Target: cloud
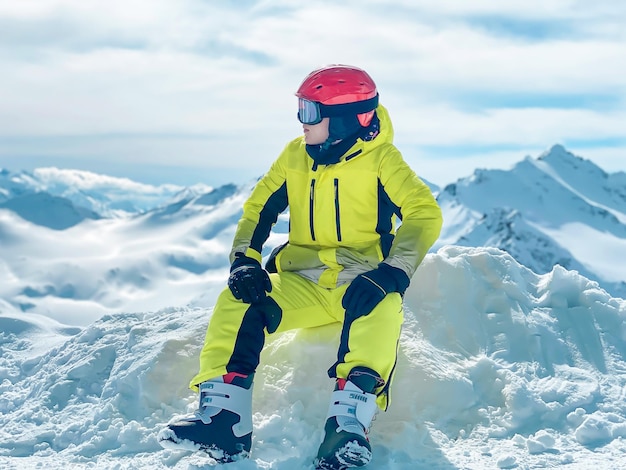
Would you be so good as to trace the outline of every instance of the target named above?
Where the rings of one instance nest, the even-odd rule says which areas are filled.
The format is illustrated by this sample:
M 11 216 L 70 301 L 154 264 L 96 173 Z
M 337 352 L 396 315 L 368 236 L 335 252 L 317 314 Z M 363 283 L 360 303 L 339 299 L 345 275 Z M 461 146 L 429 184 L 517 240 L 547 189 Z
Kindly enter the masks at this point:
M 485 144 L 511 144 L 523 142 L 528 145 L 540 145 L 550 139 L 561 141 L 567 139 L 604 139 L 621 135 L 625 138 L 623 124 L 626 120 L 626 112 L 608 112 L 599 113 L 592 110 L 536 108 L 500 108 L 488 110 L 478 113 L 468 113 L 445 107 L 427 108 L 424 118 L 418 120 L 415 128 L 405 124 L 395 126 L 408 134 L 403 138 L 415 144 L 450 146 Z M 446 137 L 444 142 L 441 138 L 442 134 Z
M 173 160 L 189 167 L 229 167 L 263 172 L 287 140 L 299 134 L 293 93 L 304 76 L 316 66 L 329 63 L 351 63 L 366 68 L 378 83 L 382 99 L 393 114 L 397 146 L 424 152 L 435 163 L 440 155 L 475 156 L 475 149 L 507 146 L 508 151 L 545 148 L 557 142 L 613 142 L 617 149 L 625 149 L 626 58 L 626 7 L 621 2 L 606 0 L 591 3 L 571 0 L 540 1 L 446 0 L 440 2 L 351 0 L 345 2 L 249 1 L 242 2 L 143 0 L 132 1 L 24 0 L 0 5 L 0 165 L 18 156 L 75 159 L 77 167 L 90 170 L 101 155 L 120 165 L 130 160 L 169 168 Z

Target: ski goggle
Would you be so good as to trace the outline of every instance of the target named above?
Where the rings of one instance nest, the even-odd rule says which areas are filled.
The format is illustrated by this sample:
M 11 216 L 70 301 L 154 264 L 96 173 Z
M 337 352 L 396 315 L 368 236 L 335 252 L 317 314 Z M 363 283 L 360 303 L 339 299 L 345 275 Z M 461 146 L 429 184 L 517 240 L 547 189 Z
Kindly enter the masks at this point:
M 317 124 L 321 122 L 323 118 L 321 108 L 321 103 L 316 102 L 308 100 L 303 98 L 299 98 L 298 109 L 298 120 L 303 124 L 313 125 Z
M 345 115 L 366 113 L 375 109 L 378 106 L 379 96 L 378 94 L 374 97 L 366 100 L 343 104 L 325 105 L 321 103 L 305 99 L 306 98 L 299 98 L 298 109 L 298 119 L 302 124 L 313 125 L 320 123 L 324 117 L 343 116 Z

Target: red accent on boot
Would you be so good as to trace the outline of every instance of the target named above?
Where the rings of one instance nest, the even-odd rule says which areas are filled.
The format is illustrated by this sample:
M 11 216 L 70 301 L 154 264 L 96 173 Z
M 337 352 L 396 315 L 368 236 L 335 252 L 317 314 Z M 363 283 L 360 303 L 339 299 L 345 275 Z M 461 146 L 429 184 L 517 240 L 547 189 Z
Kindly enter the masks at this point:
M 344 390 L 346 383 L 347 383 L 347 379 L 339 378 L 337 378 L 336 382 L 337 390 Z
M 243 374 L 235 372 L 229 372 L 223 376 L 223 380 L 225 384 L 226 383 L 231 384 L 235 379 L 236 378 L 244 378 L 244 379 L 248 377 L 248 375 Z

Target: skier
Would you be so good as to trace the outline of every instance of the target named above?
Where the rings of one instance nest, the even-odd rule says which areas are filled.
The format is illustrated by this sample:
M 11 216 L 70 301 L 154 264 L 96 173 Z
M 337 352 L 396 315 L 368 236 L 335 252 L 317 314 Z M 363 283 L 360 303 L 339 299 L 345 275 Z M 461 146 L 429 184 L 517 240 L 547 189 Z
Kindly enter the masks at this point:
M 416 269 L 439 235 L 442 223 L 441 211 L 428 187 L 416 175 L 393 144 L 393 129 L 386 109 L 380 104 L 376 84 L 364 70 L 353 66 L 333 65 L 315 70 L 305 78 L 296 93 L 299 102 L 298 117 L 305 134 L 291 141 L 255 187 L 243 208 L 230 255 L 231 266 L 228 284 L 216 302 L 200 357 L 200 371 L 191 381 L 191 388 L 199 392 L 199 407 L 194 415 L 171 423 L 157 436 L 163 447 L 203 450 L 220 462 L 229 462 L 249 456 L 252 433 L 252 386 L 266 334 L 339 322 L 343 323 L 336 361 L 327 372 L 335 381 L 325 425 L 325 436 L 314 462 L 319 469 L 339 469 L 366 465 L 372 457 L 367 434 L 377 409 L 386 409 L 403 318 L 402 297 Z M 262 249 L 278 216 L 290 206 L 289 242 L 274 250 L 262 268 Z

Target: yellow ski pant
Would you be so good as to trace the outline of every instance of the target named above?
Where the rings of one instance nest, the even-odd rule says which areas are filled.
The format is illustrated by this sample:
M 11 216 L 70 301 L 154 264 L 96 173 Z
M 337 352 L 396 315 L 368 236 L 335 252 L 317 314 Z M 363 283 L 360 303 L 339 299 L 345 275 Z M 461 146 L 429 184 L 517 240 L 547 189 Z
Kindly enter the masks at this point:
M 332 289 L 325 289 L 293 272 L 270 273 L 273 288 L 266 301 L 261 305 L 250 305 L 234 298 L 229 289 L 225 288 L 218 298 L 207 331 L 203 348 L 200 355 L 200 371 L 191 381 L 190 387 L 197 391 L 200 383 L 230 372 L 246 374 L 255 373 L 268 329 L 280 333 L 291 329 L 317 327 L 337 322 L 343 323 L 341 336 L 336 363 L 328 371 L 330 377 L 347 378 L 351 370 L 358 366 L 367 367 L 378 373 L 385 382 L 384 386 L 377 390 L 379 407 L 386 409 L 389 388 L 396 363 L 399 338 L 403 320 L 402 299 L 399 293 L 388 294 L 369 314 L 344 323 L 345 311 L 340 303 L 348 284 Z

